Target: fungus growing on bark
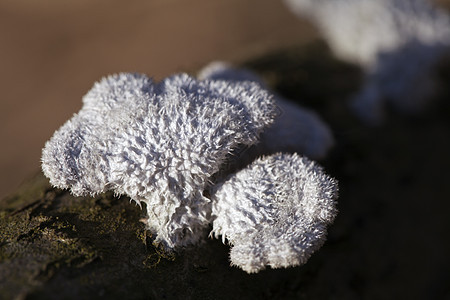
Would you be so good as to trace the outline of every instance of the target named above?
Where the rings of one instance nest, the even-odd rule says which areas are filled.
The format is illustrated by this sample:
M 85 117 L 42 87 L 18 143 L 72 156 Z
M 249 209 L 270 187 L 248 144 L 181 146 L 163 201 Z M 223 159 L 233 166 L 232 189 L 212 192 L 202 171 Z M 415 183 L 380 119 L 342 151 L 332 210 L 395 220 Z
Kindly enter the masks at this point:
M 147 210 L 147 227 L 157 235 L 155 240 L 170 249 L 198 242 L 213 221 L 213 235 L 222 235 L 234 245 L 231 252 L 232 263 L 249 272 L 257 272 L 267 265 L 277 268 L 303 264 L 324 241 L 327 225 L 332 221 L 336 212 L 334 200 L 337 190 L 335 181 L 324 175 L 322 169 L 311 161 L 296 154 L 278 154 L 258 159 L 235 174 L 223 171 L 231 158 L 240 147 L 256 143 L 262 130 L 270 127 L 276 114 L 273 97 L 257 82 L 247 81 L 206 79 L 198 81 L 185 74 L 175 75 L 157 83 L 143 75 L 126 73 L 107 77 L 95 84 L 83 99 L 83 108 L 61 127 L 45 145 L 42 155 L 42 170 L 54 186 L 69 189 L 75 195 L 97 194 L 109 190 L 129 196 L 138 203 L 145 202 Z M 273 142 L 279 142 L 275 136 Z
M 447 13 L 437 8 L 427 0 L 284 0 L 293 12 L 312 21 L 320 29 L 331 49 L 339 58 L 358 65 L 362 67 L 365 73 L 365 82 L 362 88 L 352 99 L 352 106 L 356 114 L 369 124 L 377 124 L 381 122 L 385 113 L 385 102 L 388 101 L 398 110 L 405 113 L 416 113 L 422 109 L 433 95 L 435 91 L 434 68 L 439 59 L 450 44 L 450 18 Z
M 230 256 L 232 264 L 237 266 L 249 273 L 255 273 L 268 266 L 275 268 L 303 265 L 314 251 L 318 249 L 325 241 L 327 225 L 333 221 L 336 214 L 335 200 L 337 196 L 337 186 L 336 181 L 325 175 L 321 167 L 308 159 L 294 154 L 276 154 L 271 156 L 260 158 L 244 169 L 232 175 L 222 183 L 213 187 L 212 198 L 213 235 L 217 237 L 221 235 L 224 242 L 226 238 L 232 245 Z
M 95 84 L 83 99 L 83 108 L 61 127 L 46 144 L 42 154 L 42 169 L 54 186 L 70 189 L 74 195 L 96 194 L 109 190 L 129 196 L 138 203 L 146 203 L 149 229 L 157 233 L 157 240 L 170 248 L 196 243 L 210 222 L 210 200 L 202 194 L 210 183 L 209 178 L 218 171 L 231 151 L 241 145 L 250 145 L 256 142 L 261 131 L 272 122 L 275 110 L 271 95 L 254 82 L 198 81 L 184 74 L 172 76 L 156 84 L 144 75 L 134 74 L 120 74 L 108 77 Z

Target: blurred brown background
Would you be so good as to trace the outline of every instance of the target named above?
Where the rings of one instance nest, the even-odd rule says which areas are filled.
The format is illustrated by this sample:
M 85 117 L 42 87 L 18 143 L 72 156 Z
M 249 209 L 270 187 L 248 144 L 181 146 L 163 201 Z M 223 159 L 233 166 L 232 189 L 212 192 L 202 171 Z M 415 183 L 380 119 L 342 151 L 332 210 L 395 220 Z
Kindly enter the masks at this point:
M 298 19 L 288 11 L 281 1 L 265 0 L 190 0 L 133 0 L 129 1 L 109 0 L 39 0 L 0 0 L 0 86 L 1 90 L 0 107 L 0 198 L 14 190 L 20 183 L 39 170 L 41 148 L 59 126 L 81 107 L 81 98 L 91 87 L 95 81 L 108 74 L 126 71 L 145 73 L 158 79 L 175 72 L 194 71 L 213 60 L 224 60 L 236 62 L 277 49 L 308 42 L 318 37 L 312 27 Z

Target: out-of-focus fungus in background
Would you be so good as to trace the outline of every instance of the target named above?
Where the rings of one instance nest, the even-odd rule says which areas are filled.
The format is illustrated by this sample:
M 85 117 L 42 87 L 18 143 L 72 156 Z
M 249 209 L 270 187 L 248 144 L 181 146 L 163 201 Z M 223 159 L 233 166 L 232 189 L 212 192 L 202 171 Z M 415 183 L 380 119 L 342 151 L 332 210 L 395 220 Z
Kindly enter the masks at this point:
M 29 0 L 0 0 L 0 133 L 0 199 L 12 191 L 24 180 L 39 170 L 41 150 L 45 142 L 59 126 L 81 108 L 81 98 L 92 86 L 95 81 L 108 74 L 124 71 L 145 73 L 158 79 L 175 72 L 197 70 L 212 60 L 224 60 L 237 62 L 278 49 L 309 42 L 317 37 L 316 30 L 290 13 L 281 1 L 263 0 L 194 0 L 190 1 L 174 0 L 134 0 L 130 1 L 108 0 L 70 0 L 66 1 L 52 0 L 33 1 Z

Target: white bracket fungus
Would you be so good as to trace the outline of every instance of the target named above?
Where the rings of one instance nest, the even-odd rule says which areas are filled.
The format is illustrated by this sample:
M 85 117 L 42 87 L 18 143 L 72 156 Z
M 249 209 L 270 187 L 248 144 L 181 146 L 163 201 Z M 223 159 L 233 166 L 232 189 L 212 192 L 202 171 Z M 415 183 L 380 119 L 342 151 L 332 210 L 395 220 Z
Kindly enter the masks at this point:
M 312 21 L 320 29 L 333 52 L 340 58 L 360 66 L 364 69 L 366 76 L 365 83 L 361 90 L 353 99 L 352 104 L 356 114 L 368 123 L 377 124 L 383 120 L 385 101 L 390 101 L 393 106 L 404 113 L 414 113 L 422 109 L 435 91 L 435 83 L 433 79 L 433 69 L 439 59 L 450 44 L 450 18 L 447 13 L 437 8 L 425 0 L 284 0 L 293 12 Z
M 217 237 L 222 234 L 223 240 L 227 239 L 233 246 L 230 255 L 232 264 L 240 267 L 248 273 L 255 273 L 268 266 L 278 268 L 304 264 L 313 252 L 321 246 L 325 239 L 326 233 L 326 226 L 332 222 L 336 213 L 334 200 L 337 196 L 337 185 L 335 181 L 327 176 L 319 166 L 307 159 L 294 154 L 277 154 L 258 159 L 248 167 L 232 175 L 224 182 L 213 187 L 212 198 L 213 234 Z
M 270 127 L 277 113 L 273 98 L 258 82 L 208 79 L 198 81 L 184 74 L 169 77 L 158 83 L 140 74 L 119 74 L 103 78 L 83 97 L 83 108 L 61 127 L 45 145 L 42 155 L 42 170 L 55 187 L 70 189 L 74 195 L 96 194 L 109 190 L 129 196 L 138 203 L 145 202 L 147 210 L 147 227 L 157 234 L 156 241 L 170 249 L 198 242 L 212 221 L 215 235 L 221 235 L 234 244 L 231 254 L 232 263 L 249 272 L 257 272 L 267 265 L 277 268 L 302 264 L 323 243 L 327 225 L 332 221 L 336 212 L 334 201 L 337 189 L 335 181 L 323 174 L 322 169 L 307 159 L 294 154 L 279 154 L 260 159 L 222 181 L 226 177 L 215 176 L 227 166 L 231 154 L 242 146 L 255 144 L 263 130 Z M 273 142 L 281 142 L 273 136 Z
M 229 153 L 239 145 L 250 145 L 256 142 L 261 131 L 272 122 L 275 109 L 270 95 L 258 85 L 250 82 L 234 83 L 219 81 L 198 81 L 186 75 L 177 75 L 154 84 L 147 76 L 135 74 L 121 74 L 108 77 L 97 83 L 83 99 L 84 105 L 78 114 L 61 127 L 46 144 L 42 156 L 42 169 L 53 185 L 62 188 L 70 188 L 74 195 L 96 194 L 109 190 L 128 195 L 137 202 L 146 202 L 149 228 L 157 233 L 157 239 L 170 248 L 196 242 L 201 236 L 201 230 L 209 224 L 210 200 L 202 195 L 212 175 L 217 172 Z

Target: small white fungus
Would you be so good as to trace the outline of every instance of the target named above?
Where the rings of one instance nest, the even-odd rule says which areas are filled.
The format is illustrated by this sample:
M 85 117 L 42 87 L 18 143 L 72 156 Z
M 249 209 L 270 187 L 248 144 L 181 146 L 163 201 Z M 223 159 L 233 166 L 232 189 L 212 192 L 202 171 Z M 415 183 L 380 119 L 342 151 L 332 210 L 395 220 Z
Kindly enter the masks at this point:
M 308 159 L 295 154 L 276 154 L 271 156 L 260 158 L 244 169 L 232 175 L 222 183 L 213 187 L 212 198 L 213 235 L 217 237 L 221 235 L 224 242 L 226 238 L 232 245 L 230 256 L 232 264 L 237 266 L 249 273 L 258 272 L 268 266 L 275 268 L 297 266 L 305 263 L 312 253 L 320 247 L 325 240 L 327 225 L 333 221 L 336 214 L 335 200 L 337 196 L 337 182 L 323 173 L 322 168 Z
M 334 199 L 338 196 L 336 182 L 324 174 L 321 168 L 311 161 L 296 154 L 278 154 L 258 159 L 235 174 L 226 169 L 231 159 L 241 148 L 255 144 L 263 130 L 270 127 L 276 115 L 276 107 L 272 96 L 256 81 L 205 79 L 198 81 L 185 74 L 175 75 L 157 83 L 143 75 L 124 73 L 107 77 L 97 83 L 84 97 L 82 109 L 63 125 L 45 145 L 42 155 L 42 170 L 55 187 L 70 189 L 74 195 L 95 194 L 110 190 L 118 194 L 126 194 L 138 203 L 145 202 L 147 210 L 147 227 L 157 235 L 156 241 L 170 249 L 198 242 L 212 221 L 214 235 L 221 235 L 232 243 L 231 262 L 248 272 L 257 272 L 267 266 L 278 268 L 303 264 L 325 239 L 327 225 L 332 222 L 336 212 Z M 270 140 L 282 148 L 286 147 L 276 135 Z M 293 131 L 281 128 L 278 133 L 287 132 L 287 138 L 295 138 Z M 295 126 L 311 120 L 307 113 Z M 292 126 L 290 122 L 278 122 L 284 126 Z M 297 110 L 295 117 L 302 116 Z
M 120 74 L 105 78 L 94 85 L 84 98 L 82 109 L 61 127 L 46 144 L 42 154 L 42 170 L 54 186 L 70 189 L 74 195 L 96 194 L 109 190 L 130 196 L 134 201 L 146 203 L 149 229 L 157 233 L 157 241 L 170 248 L 197 242 L 210 221 L 210 200 L 202 194 L 210 183 L 209 178 L 217 172 L 231 151 L 240 145 L 250 145 L 256 142 L 261 131 L 272 122 L 275 112 L 272 96 L 257 84 L 252 82 L 198 81 L 184 74 L 172 76 L 157 83 L 143 75 L 135 74 Z

